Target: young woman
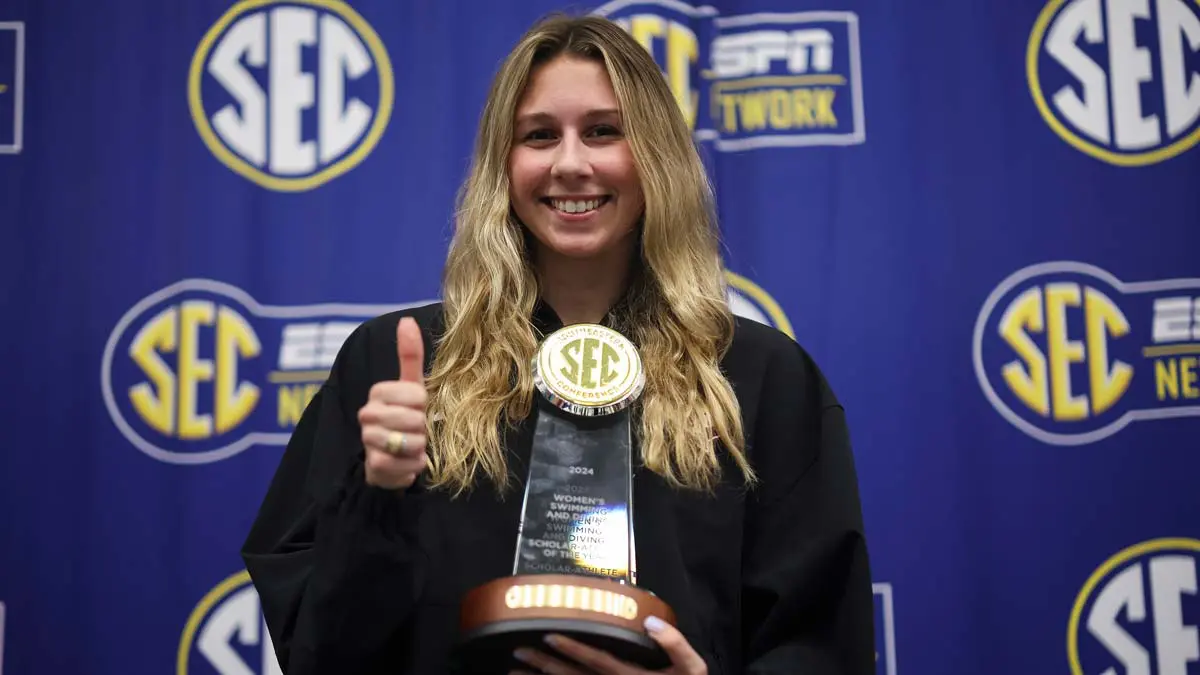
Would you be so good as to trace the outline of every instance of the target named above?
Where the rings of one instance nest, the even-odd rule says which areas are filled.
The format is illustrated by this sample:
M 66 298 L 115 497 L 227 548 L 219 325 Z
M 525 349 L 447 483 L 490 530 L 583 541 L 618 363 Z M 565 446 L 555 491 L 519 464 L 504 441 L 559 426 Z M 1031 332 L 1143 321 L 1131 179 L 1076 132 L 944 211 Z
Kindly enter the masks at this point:
M 280 664 L 287 675 L 451 672 L 462 595 L 480 584 L 511 574 L 537 405 L 531 362 L 542 338 L 562 326 L 588 322 L 614 327 L 636 344 L 644 364 L 645 390 L 636 405 L 634 497 L 638 583 L 674 608 L 677 628 L 650 620 L 646 629 L 671 658 L 670 674 L 864 675 L 874 672 L 872 591 L 854 467 L 842 409 L 817 366 L 793 340 L 769 327 L 733 316 L 727 306 L 711 189 L 683 118 L 652 57 L 623 30 L 606 19 L 553 17 L 531 28 L 504 62 L 483 111 L 473 167 L 463 191 L 444 277 L 443 302 L 367 320 L 346 342 L 329 377 L 296 428 L 243 549 L 244 559 L 258 592 Z M 515 658 L 527 672 L 613 675 L 646 672 L 600 651 L 561 638 Z

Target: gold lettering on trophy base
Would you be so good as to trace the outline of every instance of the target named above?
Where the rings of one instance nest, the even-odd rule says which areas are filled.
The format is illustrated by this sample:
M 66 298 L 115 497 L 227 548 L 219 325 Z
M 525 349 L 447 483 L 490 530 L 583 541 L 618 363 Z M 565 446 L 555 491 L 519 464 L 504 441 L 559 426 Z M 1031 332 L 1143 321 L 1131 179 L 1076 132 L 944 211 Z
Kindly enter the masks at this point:
M 637 602 L 631 597 L 610 591 L 570 585 L 550 584 L 522 584 L 510 587 L 505 594 L 506 606 L 511 609 L 550 608 L 575 609 L 605 614 L 629 620 L 636 619 L 638 612 Z

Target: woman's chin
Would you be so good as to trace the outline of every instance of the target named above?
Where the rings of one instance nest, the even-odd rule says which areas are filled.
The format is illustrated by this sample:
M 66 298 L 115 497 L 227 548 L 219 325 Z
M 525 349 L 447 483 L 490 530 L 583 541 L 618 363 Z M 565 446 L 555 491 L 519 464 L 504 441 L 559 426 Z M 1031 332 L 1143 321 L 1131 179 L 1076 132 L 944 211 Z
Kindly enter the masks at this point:
M 614 248 L 614 243 L 599 237 L 585 235 L 577 236 L 558 236 L 552 237 L 545 247 L 551 253 L 560 257 L 579 260 L 593 259 L 603 256 Z

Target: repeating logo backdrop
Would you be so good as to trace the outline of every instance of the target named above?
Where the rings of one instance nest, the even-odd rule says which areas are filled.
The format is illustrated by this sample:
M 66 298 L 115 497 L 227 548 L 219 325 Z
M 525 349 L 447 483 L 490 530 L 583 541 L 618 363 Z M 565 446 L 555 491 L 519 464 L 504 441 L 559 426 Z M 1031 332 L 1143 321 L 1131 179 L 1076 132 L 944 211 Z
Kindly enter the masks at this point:
M 773 326 L 805 345 L 832 379 L 852 423 L 875 578 L 878 673 L 1200 675 L 1200 488 L 1200 94 L 1200 2 L 1063 0 L 899 6 L 874 0 L 744 0 L 712 3 L 616 0 L 583 8 L 619 21 L 657 60 L 713 174 L 727 248 L 730 304 L 739 314 Z M 289 434 L 349 331 L 369 316 L 436 299 L 453 206 L 490 76 L 518 35 L 541 14 L 564 7 L 549 0 L 466 3 L 311 0 L 199 0 L 185 13 L 134 0 L 122 13 L 91 3 L 16 3 L 0 7 L 0 274 L 7 322 L 0 336 L 10 394 L 0 414 L 8 439 L 0 463 L 0 672 L 278 674 L 259 605 L 236 554 Z

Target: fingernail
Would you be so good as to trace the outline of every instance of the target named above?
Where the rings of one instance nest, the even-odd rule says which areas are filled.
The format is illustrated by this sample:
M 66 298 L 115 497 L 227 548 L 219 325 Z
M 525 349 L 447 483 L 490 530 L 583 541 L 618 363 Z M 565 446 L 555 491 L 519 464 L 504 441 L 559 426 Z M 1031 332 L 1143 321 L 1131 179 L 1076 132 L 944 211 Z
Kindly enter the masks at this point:
M 557 635 L 549 634 L 544 637 L 544 641 L 548 644 L 553 647 L 558 647 L 560 643 Z
M 530 659 L 531 651 L 527 649 L 523 648 L 519 648 L 514 651 L 513 656 L 518 660 L 525 663 L 531 663 Z
M 648 616 L 644 623 L 645 628 L 651 633 L 657 633 L 664 629 L 667 625 L 662 620 L 654 616 Z

